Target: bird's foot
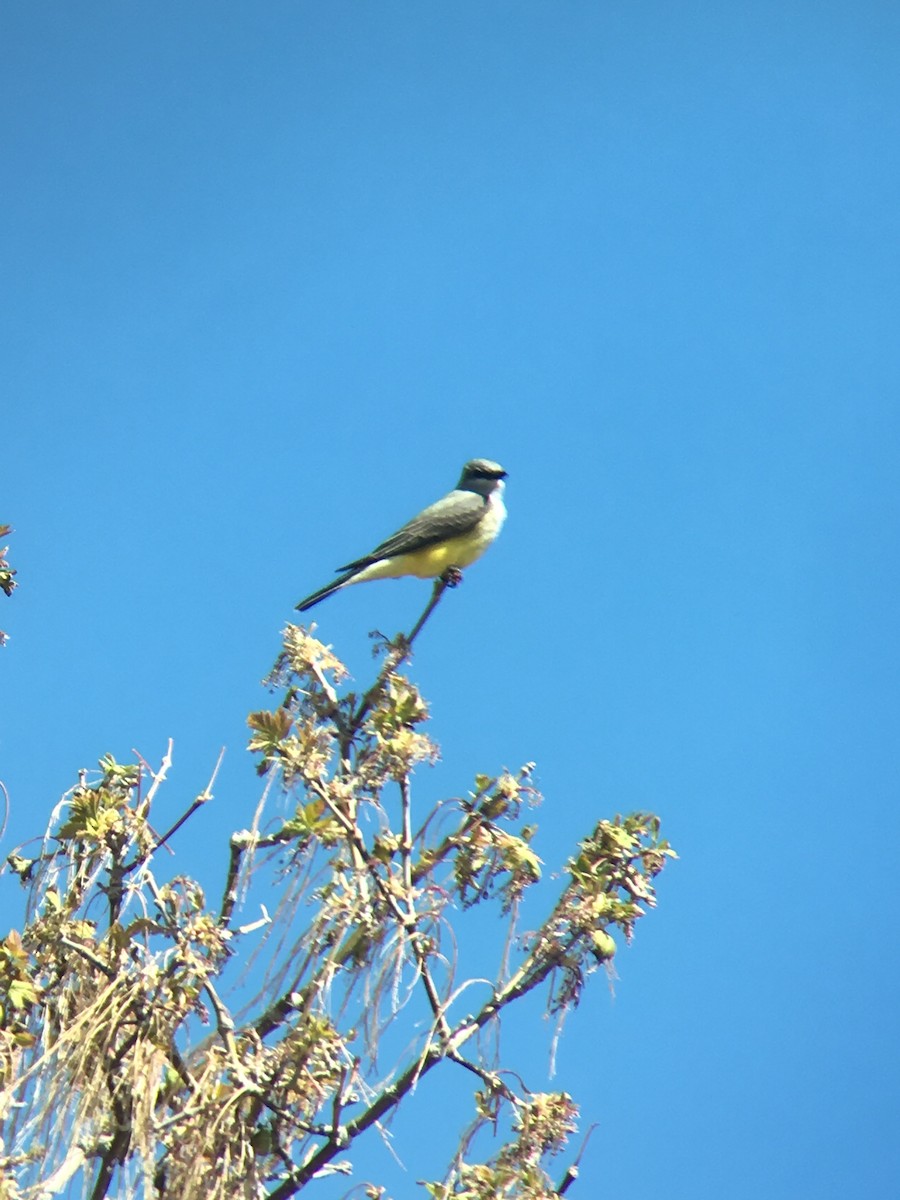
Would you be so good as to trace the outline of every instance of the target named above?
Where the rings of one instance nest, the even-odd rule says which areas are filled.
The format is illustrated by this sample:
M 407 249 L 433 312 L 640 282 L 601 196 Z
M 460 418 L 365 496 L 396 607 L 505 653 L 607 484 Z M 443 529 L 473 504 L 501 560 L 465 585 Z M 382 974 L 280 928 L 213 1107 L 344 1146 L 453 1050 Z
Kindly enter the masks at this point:
M 440 577 L 442 582 L 447 586 L 453 588 L 457 587 L 463 580 L 463 572 L 459 567 L 453 566 L 449 566 Z

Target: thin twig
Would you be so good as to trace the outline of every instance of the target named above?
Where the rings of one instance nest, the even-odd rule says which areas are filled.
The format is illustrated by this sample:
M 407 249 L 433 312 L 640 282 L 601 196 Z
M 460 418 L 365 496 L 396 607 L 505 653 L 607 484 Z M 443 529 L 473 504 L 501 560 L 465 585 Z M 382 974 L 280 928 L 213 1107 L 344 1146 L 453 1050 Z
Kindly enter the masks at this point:
M 515 1103 L 517 1099 L 514 1092 L 500 1079 L 497 1073 L 480 1067 L 454 1050 L 447 1055 L 449 1059 L 477 1076 L 487 1086 L 490 1091 L 497 1093 L 510 1103 Z
M 574 1181 L 578 1178 L 581 1161 L 593 1132 L 597 1128 L 597 1124 L 595 1123 L 590 1126 L 585 1135 L 578 1153 L 573 1163 L 569 1166 L 556 1190 L 556 1194 L 560 1196 L 564 1195 Z
M 194 814 L 197 810 L 213 798 L 212 789 L 223 760 L 225 751 L 224 746 L 220 751 L 217 761 L 209 781 L 203 792 L 199 794 L 186 811 L 156 842 L 152 848 L 139 856 L 121 871 L 123 875 L 128 874 L 146 862 L 150 856 L 166 844 Z M 152 795 L 164 774 L 164 768 L 172 762 L 168 753 L 159 775 L 154 777 L 154 782 L 147 796 L 145 803 L 149 806 Z M 172 743 L 170 738 L 170 752 Z
M 408 773 L 404 773 L 400 780 L 400 784 L 402 808 L 402 838 L 400 847 L 403 872 L 403 880 L 405 892 L 411 908 L 413 887 L 412 872 L 412 851 L 413 845 L 411 823 L 411 801 L 410 778 Z
M 346 751 L 353 736 L 359 729 L 388 675 L 403 663 L 411 655 L 413 644 L 438 603 L 447 587 L 451 586 L 451 578 L 443 576 L 436 580 L 429 602 L 409 635 L 400 635 L 387 658 L 374 683 L 365 694 L 356 713 L 352 717 L 342 743 L 342 757 L 346 757 Z
M 172 764 L 173 739 L 169 738 L 166 752 L 160 765 L 159 770 L 155 772 L 151 771 L 152 783 L 144 800 L 148 813 L 158 789 L 164 781 Z M 140 758 L 138 751 L 133 751 Z
M 59 938 L 61 944 L 76 952 L 99 970 L 108 978 L 112 980 L 117 977 L 117 972 L 86 948 L 78 943 L 63 936 Z
M 436 580 L 431 597 L 428 604 L 407 639 L 407 644 L 411 647 L 423 627 L 448 586 L 456 586 L 451 580 L 450 576 L 444 575 Z
M 235 1029 L 234 1022 L 229 1012 L 220 999 L 214 986 L 208 978 L 203 984 L 203 988 L 210 1000 L 215 1014 L 217 1029 L 222 1042 L 231 1060 L 231 1066 L 241 1083 L 245 1085 L 243 1069 L 240 1060 L 234 1035 Z
M 3 815 L 2 824 L 0 824 L 0 839 L 5 835 L 10 811 L 10 802 L 9 793 L 4 783 L 0 779 L 0 791 L 3 797 Z
M 234 833 L 230 840 L 230 859 L 218 922 L 221 927 L 227 927 L 230 923 L 238 898 L 245 853 L 292 841 L 296 835 L 283 828 L 274 834 L 261 836 L 258 831 L 261 818 L 269 792 L 277 776 L 273 773 L 268 780 L 258 803 L 250 829 Z

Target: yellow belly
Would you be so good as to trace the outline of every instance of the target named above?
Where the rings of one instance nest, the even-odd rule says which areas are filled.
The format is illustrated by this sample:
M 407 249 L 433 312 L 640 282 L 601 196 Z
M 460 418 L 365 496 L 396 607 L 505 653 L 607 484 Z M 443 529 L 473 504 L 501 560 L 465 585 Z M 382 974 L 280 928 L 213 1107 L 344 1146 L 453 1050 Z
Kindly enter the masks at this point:
M 360 571 L 352 582 L 409 576 L 426 579 L 439 577 L 449 566 L 467 567 L 483 554 L 489 543 L 473 535 L 451 539 L 446 542 L 410 554 L 400 555 L 374 563 Z

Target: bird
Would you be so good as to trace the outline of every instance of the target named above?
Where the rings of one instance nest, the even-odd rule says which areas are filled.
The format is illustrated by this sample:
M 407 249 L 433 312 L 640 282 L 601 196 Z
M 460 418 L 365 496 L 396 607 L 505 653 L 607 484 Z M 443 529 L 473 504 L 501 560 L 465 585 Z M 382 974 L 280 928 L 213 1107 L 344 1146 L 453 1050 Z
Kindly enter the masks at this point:
M 306 611 L 334 593 L 348 586 L 369 580 L 410 576 L 424 579 L 446 577 L 452 582 L 458 582 L 463 568 L 475 562 L 498 536 L 507 515 L 502 496 L 507 473 L 497 462 L 477 457 L 465 463 L 455 489 L 423 510 L 369 553 L 339 568 L 339 577 L 310 595 L 295 606 L 298 611 Z

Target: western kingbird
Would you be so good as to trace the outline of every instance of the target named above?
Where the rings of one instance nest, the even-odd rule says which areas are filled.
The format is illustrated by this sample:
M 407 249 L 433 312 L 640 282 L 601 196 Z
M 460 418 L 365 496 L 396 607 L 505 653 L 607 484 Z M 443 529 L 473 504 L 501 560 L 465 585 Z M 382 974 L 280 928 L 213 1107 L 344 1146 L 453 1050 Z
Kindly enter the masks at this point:
M 502 495 L 507 472 L 497 463 L 484 459 L 473 459 L 465 464 L 457 487 L 440 500 L 426 508 L 370 553 L 338 569 L 343 572 L 337 579 L 310 595 L 295 607 L 303 612 L 333 593 L 349 585 L 369 580 L 410 576 L 421 578 L 437 578 L 450 568 L 465 568 L 479 558 L 498 535 L 506 516 Z

